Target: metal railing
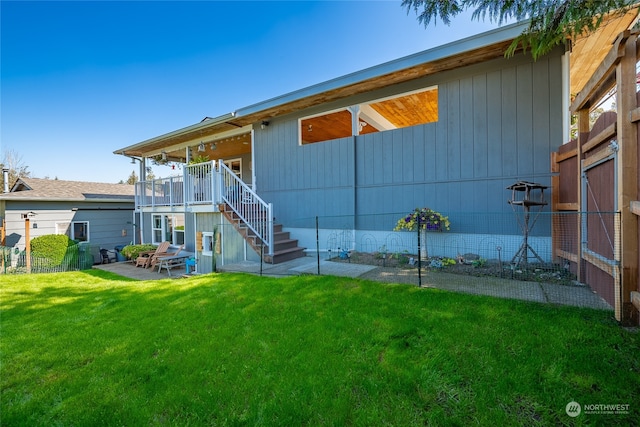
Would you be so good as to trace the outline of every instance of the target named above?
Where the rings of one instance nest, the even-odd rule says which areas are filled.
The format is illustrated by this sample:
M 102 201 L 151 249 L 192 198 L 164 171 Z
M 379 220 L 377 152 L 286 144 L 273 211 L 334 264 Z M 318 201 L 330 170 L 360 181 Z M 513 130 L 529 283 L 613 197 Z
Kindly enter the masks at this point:
M 172 176 L 174 177 L 162 178 L 150 181 L 142 181 L 135 184 L 135 200 L 136 208 L 140 207 L 159 206 L 176 206 L 184 204 L 184 187 L 183 176 Z
M 188 205 L 217 204 L 220 200 L 218 189 L 219 173 L 215 167 L 215 160 L 210 162 L 194 164 L 185 166 L 185 176 L 184 180 L 185 186 L 185 203 Z
M 136 209 L 143 207 L 170 207 L 190 205 L 216 205 L 222 203 L 227 204 L 237 216 L 249 229 L 251 233 L 268 248 L 268 254 L 273 256 L 273 212 L 272 205 L 263 200 L 229 168 L 221 161 L 216 161 L 184 166 L 185 175 L 147 181 L 143 181 L 136 184 Z
M 229 168 L 222 162 L 219 163 L 220 185 L 220 192 L 222 200 L 233 210 L 238 217 L 264 245 L 268 247 L 268 254 L 273 256 L 273 211 L 272 204 L 267 203 L 263 200 L 245 183 Z

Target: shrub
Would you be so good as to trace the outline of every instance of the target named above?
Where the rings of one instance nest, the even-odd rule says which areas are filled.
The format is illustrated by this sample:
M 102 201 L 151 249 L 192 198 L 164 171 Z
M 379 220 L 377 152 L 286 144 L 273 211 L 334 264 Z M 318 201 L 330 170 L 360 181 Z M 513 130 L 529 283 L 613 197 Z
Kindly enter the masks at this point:
M 65 235 L 44 235 L 32 239 L 30 243 L 32 257 L 33 256 L 47 261 L 47 266 L 52 267 L 59 266 L 63 261 L 70 248 L 76 249 L 77 243 Z
M 123 248 L 121 252 L 123 256 L 129 259 L 133 259 L 133 260 L 137 259 L 141 252 L 151 251 L 156 249 L 156 246 L 151 244 L 139 244 L 135 245 L 128 245 Z

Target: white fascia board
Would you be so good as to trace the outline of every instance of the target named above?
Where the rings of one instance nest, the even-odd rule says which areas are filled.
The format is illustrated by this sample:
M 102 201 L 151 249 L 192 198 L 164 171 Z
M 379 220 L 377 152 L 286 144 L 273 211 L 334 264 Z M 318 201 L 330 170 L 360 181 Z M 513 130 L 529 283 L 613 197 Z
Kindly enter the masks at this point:
M 240 117 L 259 112 L 271 108 L 308 97 L 385 75 L 422 64 L 431 62 L 516 38 L 528 27 L 528 21 L 513 24 L 453 42 L 372 67 L 289 93 L 255 104 L 237 110 L 236 115 Z

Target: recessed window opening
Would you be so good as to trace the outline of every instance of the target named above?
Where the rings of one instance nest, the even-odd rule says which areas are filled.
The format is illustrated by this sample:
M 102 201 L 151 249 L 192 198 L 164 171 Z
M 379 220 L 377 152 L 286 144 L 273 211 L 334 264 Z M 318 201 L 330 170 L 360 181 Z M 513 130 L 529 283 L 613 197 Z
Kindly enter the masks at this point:
M 301 145 L 332 140 L 352 136 L 403 128 L 438 121 L 438 90 L 437 85 L 427 88 L 378 99 L 352 107 L 325 112 L 299 119 L 299 141 Z M 355 114 L 358 120 L 353 120 Z
M 152 218 L 152 244 L 158 244 L 164 241 L 169 241 L 171 244 L 176 246 L 184 244 L 184 215 L 178 214 L 168 215 L 154 214 Z
M 80 242 L 89 242 L 89 221 L 79 221 L 77 222 L 72 222 L 70 232 L 71 232 L 70 239 Z

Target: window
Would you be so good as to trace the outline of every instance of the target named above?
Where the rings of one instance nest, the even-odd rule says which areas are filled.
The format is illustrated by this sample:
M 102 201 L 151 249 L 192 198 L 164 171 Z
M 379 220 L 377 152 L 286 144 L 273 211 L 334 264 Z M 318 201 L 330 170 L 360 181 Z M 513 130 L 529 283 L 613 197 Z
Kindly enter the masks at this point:
M 78 222 L 72 222 L 70 232 L 71 230 L 70 239 L 80 242 L 85 242 L 89 241 L 89 222 L 85 221 L 80 221 Z
M 202 255 L 207 256 L 211 256 L 213 255 L 214 245 L 214 240 L 213 236 L 214 236 L 213 232 L 203 232 L 202 235 Z
M 238 158 L 239 159 L 235 159 L 225 160 L 223 161 L 226 166 L 232 171 L 241 179 L 242 179 L 242 159 Z
M 431 87 L 426 89 L 422 89 L 372 101 L 368 103 L 352 106 L 348 108 L 327 112 L 299 119 L 299 142 L 303 145 L 356 135 L 360 135 L 407 127 L 438 121 L 438 87 Z
M 162 215 L 153 215 L 152 224 L 152 243 L 157 244 L 161 243 L 163 241 L 163 226 Z
M 183 245 L 185 240 L 184 237 L 184 215 L 166 215 L 156 214 L 152 216 L 152 243 L 158 244 L 164 241 L 169 241 L 173 245 Z

